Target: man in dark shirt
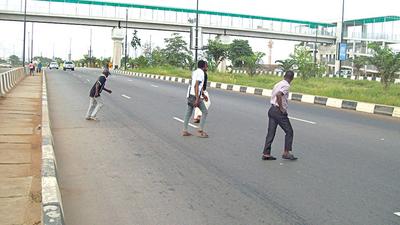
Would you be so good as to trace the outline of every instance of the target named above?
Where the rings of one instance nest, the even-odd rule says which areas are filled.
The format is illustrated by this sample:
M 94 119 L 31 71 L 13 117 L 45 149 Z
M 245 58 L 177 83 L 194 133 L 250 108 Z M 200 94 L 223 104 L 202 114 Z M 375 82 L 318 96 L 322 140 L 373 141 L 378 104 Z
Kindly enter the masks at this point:
M 86 116 L 86 120 L 96 120 L 96 115 L 100 109 L 103 105 L 103 101 L 100 95 L 103 89 L 104 90 L 109 93 L 111 94 L 113 92 L 105 87 L 105 85 L 107 78 L 110 74 L 108 68 L 103 70 L 102 74 L 98 79 L 91 89 L 89 97 L 90 97 L 90 103 Z

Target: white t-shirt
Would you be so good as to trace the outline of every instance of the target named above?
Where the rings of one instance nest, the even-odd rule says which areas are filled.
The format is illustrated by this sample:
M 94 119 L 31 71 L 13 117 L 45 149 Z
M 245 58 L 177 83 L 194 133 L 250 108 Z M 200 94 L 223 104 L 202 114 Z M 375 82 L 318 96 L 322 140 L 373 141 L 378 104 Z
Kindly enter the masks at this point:
M 202 92 L 204 81 L 204 71 L 201 69 L 199 68 L 192 72 L 192 79 L 191 83 L 188 88 L 187 97 L 189 97 L 189 93 L 191 95 L 195 95 L 195 86 L 197 80 L 199 82 L 198 91 L 198 95 L 200 96 Z
M 271 99 L 270 102 L 271 104 L 279 107 L 279 105 L 277 102 L 277 97 L 276 97 L 279 92 L 281 92 L 284 94 L 282 100 L 282 106 L 284 110 L 287 110 L 288 106 L 288 101 L 290 85 L 286 80 L 282 80 L 276 84 L 275 85 L 272 91 Z

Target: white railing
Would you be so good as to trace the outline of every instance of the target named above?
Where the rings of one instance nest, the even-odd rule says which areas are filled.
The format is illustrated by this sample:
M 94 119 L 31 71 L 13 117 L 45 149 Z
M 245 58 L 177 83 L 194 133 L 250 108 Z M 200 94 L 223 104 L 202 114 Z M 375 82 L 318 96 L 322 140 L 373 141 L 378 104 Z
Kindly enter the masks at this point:
M 19 81 L 23 79 L 25 75 L 24 70 L 25 69 L 21 67 L 21 68 L 12 69 L 12 70 L 6 72 L 0 73 L 0 96 L 3 96 L 11 90 Z

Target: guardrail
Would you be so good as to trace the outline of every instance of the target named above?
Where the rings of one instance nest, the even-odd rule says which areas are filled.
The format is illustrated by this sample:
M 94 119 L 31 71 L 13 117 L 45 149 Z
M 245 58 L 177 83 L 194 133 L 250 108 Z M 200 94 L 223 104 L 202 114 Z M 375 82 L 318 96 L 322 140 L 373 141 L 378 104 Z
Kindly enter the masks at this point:
M 43 70 L 42 95 L 42 180 L 42 225 L 64 225 L 64 214 L 62 204 L 61 196 L 57 179 L 57 167 L 53 144 L 53 138 L 50 127 L 50 123 L 48 107 L 47 94 L 47 89 L 46 82 L 45 73 Z
M 20 67 L 22 68 L 16 68 L 6 72 L 0 73 L 0 96 L 3 96 L 11 90 L 17 83 L 23 79 L 25 75 L 24 70 L 24 68 Z

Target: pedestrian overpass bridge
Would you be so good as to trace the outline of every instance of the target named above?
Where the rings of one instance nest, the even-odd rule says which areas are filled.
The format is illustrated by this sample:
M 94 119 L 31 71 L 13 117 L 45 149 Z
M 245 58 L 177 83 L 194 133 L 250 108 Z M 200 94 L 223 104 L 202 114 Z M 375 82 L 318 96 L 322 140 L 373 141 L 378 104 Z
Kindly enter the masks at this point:
M 115 28 L 124 27 L 139 29 L 157 30 L 177 32 L 190 32 L 195 25 L 197 11 L 199 15 L 199 26 L 204 34 L 249 37 L 258 38 L 319 43 L 333 47 L 331 52 L 324 54 L 334 56 L 337 43 L 341 41 L 341 23 L 328 23 L 259 16 L 222 12 L 166 7 L 113 2 L 105 0 L 27 0 L 26 21 L 31 22 L 77 25 L 111 27 Z M 378 42 L 384 44 L 400 44 L 400 16 L 385 16 L 383 17 L 368 18 L 346 21 L 344 22 L 343 37 L 344 41 L 353 44 L 351 52 L 355 52 L 360 48 L 363 54 L 367 53 L 365 49 L 369 42 Z M 0 0 L 0 20 L 13 21 L 24 21 L 24 1 L 12 0 Z
M 194 25 L 196 16 L 196 10 L 192 9 L 177 8 L 102 1 L 80 0 L 29 0 L 27 4 L 26 20 L 29 22 L 50 23 L 77 25 L 112 27 L 125 27 L 126 16 L 128 13 L 128 28 L 157 30 L 181 32 L 189 32 Z M 337 36 L 337 27 L 335 23 L 326 23 L 257 16 L 211 11 L 199 10 L 199 26 L 202 27 L 202 32 L 208 34 L 249 37 L 296 41 L 328 43 L 335 43 Z M 0 5 L 0 16 L 1 20 L 15 21 L 24 21 L 24 8 L 23 1 L 13 1 L 7 0 Z M 386 32 L 383 37 L 387 42 L 400 42 L 400 35 L 394 35 L 393 32 Z M 383 38 L 369 34 L 362 38 L 366 38 L 381 39 Z M 360 38 L 361 31 L 356 38 Z M 344 38 L 351 39 L 351 35 Z M 378 32 L 381 36 L 383 32 Z

